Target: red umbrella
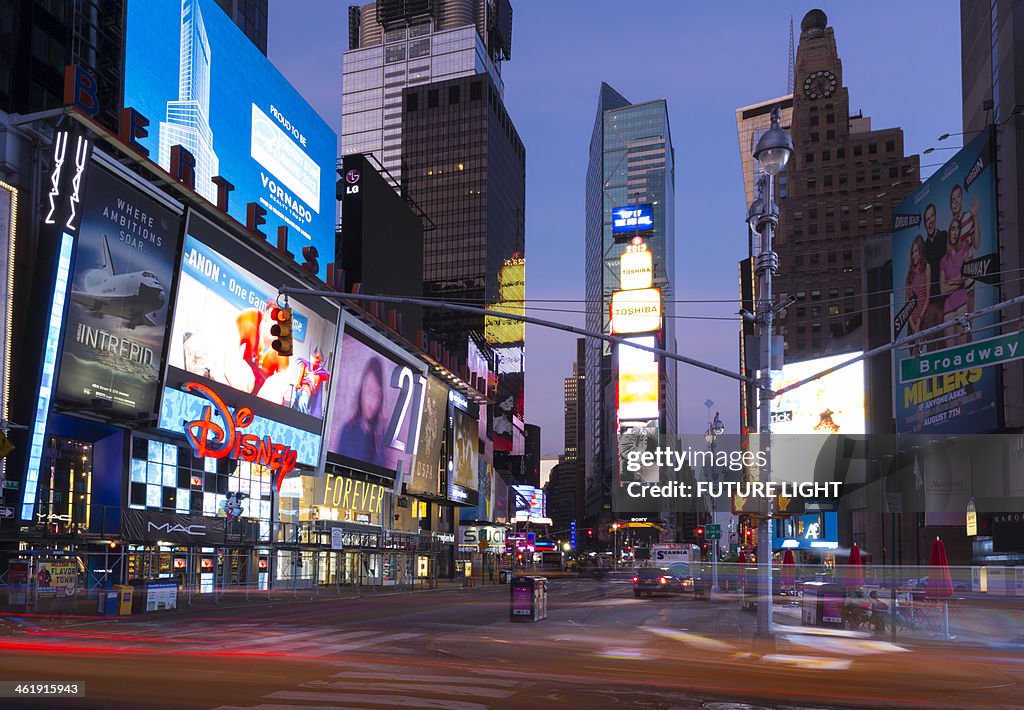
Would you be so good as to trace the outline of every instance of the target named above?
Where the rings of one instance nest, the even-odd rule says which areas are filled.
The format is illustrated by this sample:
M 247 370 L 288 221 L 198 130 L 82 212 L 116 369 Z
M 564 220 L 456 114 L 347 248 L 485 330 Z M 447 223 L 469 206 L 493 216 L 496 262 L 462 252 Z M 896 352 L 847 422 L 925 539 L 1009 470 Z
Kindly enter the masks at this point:
M 787 588 L 793 588 L 795 585 L 795 561 L 793 553 L 791 549 L 786 549 L 784 555 L 782 563 L 781 580 L 783 586 Z
M 855 542 L 851 547 L 846 572 L 846 587 L 853 589 L 863 586 L 864 582 L 863 575 L 863 566 L 860 549 Z
M 946 598 L 951 596 L 953 592 L 953 585 L 951 579 L 948 560 L 942 539 L 936 538 L 932 545 L 930 561 L 930 568 L 927 586 L 927 596 L 935 598 Z

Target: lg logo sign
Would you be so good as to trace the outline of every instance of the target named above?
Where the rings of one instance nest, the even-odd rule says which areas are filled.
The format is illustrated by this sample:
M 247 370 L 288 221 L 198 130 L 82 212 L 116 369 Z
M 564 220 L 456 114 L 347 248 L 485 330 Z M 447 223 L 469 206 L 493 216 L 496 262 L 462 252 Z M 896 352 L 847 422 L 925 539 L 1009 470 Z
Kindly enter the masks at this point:
M 351 169 L 345 173 L 346 187 L 345 194 L 350 195 L 358 194 L 360 189 L 358 184 L 361 177 L 360 171 L 356 169 Z

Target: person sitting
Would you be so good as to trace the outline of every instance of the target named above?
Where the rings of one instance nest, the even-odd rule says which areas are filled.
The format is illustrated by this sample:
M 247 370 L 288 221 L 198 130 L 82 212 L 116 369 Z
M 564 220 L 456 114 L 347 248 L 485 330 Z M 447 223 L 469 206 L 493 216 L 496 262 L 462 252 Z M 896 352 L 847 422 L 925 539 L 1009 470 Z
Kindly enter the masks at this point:
M 872 614 L 872 603 L 864 593 L 863 588 L 858 588 L 847 596 L 843 603 L 843 619 L 847 628 L 856 630 L 871 620 Z
M 872 607 L 871 621 L 876 633 L 884 634 L 887 623 L 894 623 L 908 628 L 912 628 L 911 623 L 906 620 L 898 609 L 890 610 L 889 604 L 882 600 L 877 591 L 872 591 L 869 595 Z

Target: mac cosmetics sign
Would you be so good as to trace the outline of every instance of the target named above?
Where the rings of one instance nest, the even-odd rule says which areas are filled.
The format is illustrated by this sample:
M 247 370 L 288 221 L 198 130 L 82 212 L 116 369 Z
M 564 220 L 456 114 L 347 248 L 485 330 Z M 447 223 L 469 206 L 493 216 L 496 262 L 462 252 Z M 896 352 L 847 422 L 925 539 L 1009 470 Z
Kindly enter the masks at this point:
M 121 529 L 122 538 L 129 541 L 150 542 L 161 541 L 182 544 L 223 544 L 225 532 L 225 520 L 221 518 L 185 515 L 151 510 L 129 510 L 122 510 Z

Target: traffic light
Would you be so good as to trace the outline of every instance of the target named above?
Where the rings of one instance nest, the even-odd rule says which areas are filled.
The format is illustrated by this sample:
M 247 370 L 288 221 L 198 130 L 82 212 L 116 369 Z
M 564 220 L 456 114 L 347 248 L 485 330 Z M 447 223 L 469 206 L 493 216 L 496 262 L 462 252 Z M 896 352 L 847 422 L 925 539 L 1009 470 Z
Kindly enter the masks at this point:
M 593 536 L 593 529 L 587 529 L 587 534 L 588 538 L 592 538 Z
M 290 357 L 293 353 L 292 324 L 292 309 L 279 307 L 275 305 L 271 309 L 270 313 L 273 323 L 270 333 L 276 338 L 272 343 L 272 348 L 283 357 Z
M 697 537 L 700 538 L 704 536 L 704 528 L 702 527 L 697 527 L 695 531 Z

